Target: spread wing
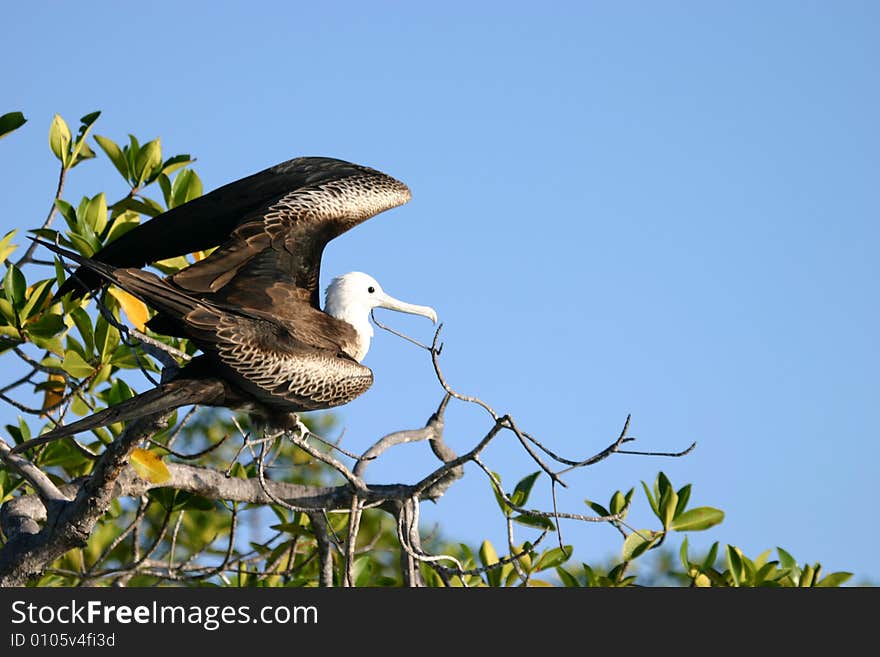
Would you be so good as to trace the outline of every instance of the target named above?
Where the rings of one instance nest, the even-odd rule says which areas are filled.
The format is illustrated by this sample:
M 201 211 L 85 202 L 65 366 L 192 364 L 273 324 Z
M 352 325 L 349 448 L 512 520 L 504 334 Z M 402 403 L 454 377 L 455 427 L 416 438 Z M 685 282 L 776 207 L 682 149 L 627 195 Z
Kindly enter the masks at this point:
M 292 191 L 265 207 L 245 217 L 226 242 L 207 258 L 179 272 L 172 277 L 174 283 L 184 289 L 223 303 L 267 310 L 276 309 L 278 299 L 294 297 L 319 309 L 318 289 L 322 252 L 329 241 L 376 214 L 404 203 L 410 198 L 410 192 L 403 183 L 373 169 L 347 170 L 347 175 L 326 180 Z
M 95 260 L 119 267 L 140 267 L 151 262 L 220 246 L 213 255 L 175 274 L 174 283 L 192 293 L 213 295 L 219 301 L 234 303 L 253 296 L 247 307 L 271 307 L 271 295 L 262 293 L 280 281 L 290 289 L 300 289 L 299 297 L 318 308 L 317 288 L 323 249 L 330 240 L 378 213 L 405 203 L 410 197 L 409 189 L 401 182 L 376 170 L 332 158 L 305 157 L 291 160 L 229 184 L 151 219 L 108 245 L 93 256 Z M 59 290 L 59 296 L 72 290 L 79 295 L 100 285 L 100 278 L 92 271 L 80 268 Z

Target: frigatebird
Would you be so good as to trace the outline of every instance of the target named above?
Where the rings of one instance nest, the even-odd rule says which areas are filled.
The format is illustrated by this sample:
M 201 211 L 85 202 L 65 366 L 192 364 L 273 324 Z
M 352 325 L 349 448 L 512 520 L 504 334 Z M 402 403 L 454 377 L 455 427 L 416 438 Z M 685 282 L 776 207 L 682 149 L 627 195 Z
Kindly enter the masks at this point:
M 239 199 L 248 193 L 242 182 L 298 170 L 300 187 L 266 201 L 240 218 L 226 239 L 212 255 L 166 278 L 134 267 L 118 267 L 106 261 L 138 262 L 144 258 L 163 257 L 179 248 L 198 248 L 208 242 L 181 238 L 174 249 L 160 245 L 163 234 L 170 239 L 172 228 L 156 217 L 118 240 L 144 229 L 144 242 L 136 242 L 131 251 L 111 249 L 116 241 L 90 259 L 46 242 L 40 243 L 80 264 L 80 268 L 60 289 L 78 295 L 110 282 L 138 297 L 157 312 L 147 325 L 158 332 L 189 338 L 204 352 L 152 390 L 15 447 L 17 451 L 82 431 L 191 404 L 222 406 L 249 411 L 264 425 L 287 430 L 296 426 L 295 413 L 334 407 L 349 402 L 371 387 L 372 371 L 359 363 L 367 353 L 373 332 L 368 316 L 376 306 L 436 319 L 433 308 L 405 303 L 388 295 L 372 277 L 357 271 L 335 278 L 327 288 L 325 308 L 320 310 L 317 291 L 321 252 L 329 240 L 379 212 L 407 201 L 410 193 L 404 184 L 372 169 L 325 158 L 299 158 L 214 191 L 206 197 Z M 176 213 L 182 228 L 206 225 L 211 217 L 201 214 L 216 206 L 201 204 L 195 214 Z M 232 226 L 230 214 L 221 218 Z

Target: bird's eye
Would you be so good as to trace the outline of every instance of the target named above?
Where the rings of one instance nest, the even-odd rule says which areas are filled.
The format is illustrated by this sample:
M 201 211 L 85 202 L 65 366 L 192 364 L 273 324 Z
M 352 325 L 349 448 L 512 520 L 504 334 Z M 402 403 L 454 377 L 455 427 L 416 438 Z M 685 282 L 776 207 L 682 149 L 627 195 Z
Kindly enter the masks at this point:
M 369 286 L 368 289 L 368 293 L 372 294 L 375 292 L 375 288 L 373 286 Z

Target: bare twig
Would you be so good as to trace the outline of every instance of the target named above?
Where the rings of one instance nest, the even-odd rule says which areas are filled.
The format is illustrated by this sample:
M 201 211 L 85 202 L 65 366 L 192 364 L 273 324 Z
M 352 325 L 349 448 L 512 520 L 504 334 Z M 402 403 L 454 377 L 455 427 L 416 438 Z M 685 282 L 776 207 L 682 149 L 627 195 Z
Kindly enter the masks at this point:
M 51 225 L 57 210 L 55 201 L 60 199 L 63 192 L 65 182 L 68 169 L 62 164 L 60 170 L 56 191 L 49 211 L 40 229 L 48 229 Z M 34 252 L 37 246 L 37 242 L 32 242 L 24 254 L 15 264 L 19 268 L 31 261 Z
M 68 497 L 62 493 L 45 473 L 25 458 L 13 453 L 6 441 L 0 440 L 0 460 L 20 474 L 34 489 L 47 506 L 52 503 L 69 501 Z
M 371 310 L 370 314 L 373 321 L 378 327 L 414 344 L 419 347 L 427 351 L 431 351 L 431 347 L 403 333 L 384 324 L 376 318 L 374 310 Z

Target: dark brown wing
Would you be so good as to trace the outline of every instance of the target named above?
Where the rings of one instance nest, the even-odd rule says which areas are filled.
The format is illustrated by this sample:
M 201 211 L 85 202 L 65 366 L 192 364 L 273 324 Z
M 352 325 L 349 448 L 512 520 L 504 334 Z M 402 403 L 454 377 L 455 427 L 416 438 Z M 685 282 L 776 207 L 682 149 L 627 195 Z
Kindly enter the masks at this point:
M 290 192 L 269 205 L 243 218 L 241 225 L 232 232 L 228 240 L 207 258 L 188 267 L 171 277 L 172 281 L 183 289 L 218 302 L 267 311 L 277 309 L 277 298 L 293 296 L 319 309 L 318 289 L 322 252 L 329 241 L 376 214 L 404 203 L 410 198 L 410 192 L 403 183 L 374 170 L 360 168 L 346 176 L 317 182 Z
M 94 255 L 95 260 L 119 267 L 139 267 L 152 262 L 222 245 L 221 254 L 200 262 L 178 275 L 180 286 L 193 292 L 215 292 L 246 268 L 262 277 L 273 268 L 287 272 L 287 281 L 304 282 L 310 302 L 317 299 L 316 288 L 322 250 L 328 241 L 373 215 L 406 202 L 411 195 L 405 185 L 378 171 L 340 160 L 320 157 L 305 157 L 291 160 L 229 184 L 151 219 L 113 242 Z M 100 285 L 100 277 L 91 270 L 81 269 L 60 288 L 58 296 L 74 290 L 77 296 Z M 240 294 L 241 284 L 235 286 Z

